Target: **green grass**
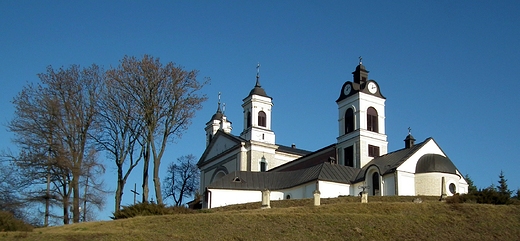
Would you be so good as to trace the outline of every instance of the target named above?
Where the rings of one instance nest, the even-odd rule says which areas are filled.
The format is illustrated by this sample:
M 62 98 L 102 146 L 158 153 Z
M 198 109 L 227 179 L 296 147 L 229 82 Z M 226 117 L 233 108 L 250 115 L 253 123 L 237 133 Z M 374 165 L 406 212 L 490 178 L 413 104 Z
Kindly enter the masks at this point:
M 31 232 L 0 232 L 0 240 L 47 240 L 51 241 L 68 240 L 205 240 L 376 240 L 517 240 L 520 236 L 520 205 L 449 204 L 438 202 L 436 197 L 421 197 L 424 203 L 413 203 L 411 197 L 370 197 L 368 205 L 359 203 L 359 197 L 345 197 L 334 199 L 322 199 L 322 206 L 314 207 L 311 200 L 299 200 L 275 201 L 271 203 L 272 209 L 260 209 L 260 203 L 230 206 L 189 214 L 139 217 L 121 220 L 84 223 L 55 227 L 39 228 Z

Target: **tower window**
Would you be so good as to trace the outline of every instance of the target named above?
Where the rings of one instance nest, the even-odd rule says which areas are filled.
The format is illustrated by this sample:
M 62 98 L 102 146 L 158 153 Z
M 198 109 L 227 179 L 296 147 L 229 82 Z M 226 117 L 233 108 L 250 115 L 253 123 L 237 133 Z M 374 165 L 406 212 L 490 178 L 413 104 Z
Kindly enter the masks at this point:
M 378 146 L 368 145 L 368 153 L 369 157 L 376 157 L 380 155 L 380 148 Z
M 266 127 L 266 113 L 264 111 L 260 111 L 258 114 L 258 124 L 259 126 Z
M 247 114 L 247 120 L 246 127 L 251 127 L 251 112 L 248 111 Z
M 350 108 L 346 111 L 345 116 L 345 134 L 347 134 L 353 131 L 354 129 L 354 113 L 352 108 Z
M 260 172 L 266 172 L 267 170 L 267 163 L 265 157 L 262 157 L 261 161 L 260 162 Z
M 354 151 L 353 146 L 350 146 L 344 149 L 344 162 L 345 166 L 348 166 L 353 167 L 354 165 Z
M 372 107 L 369 107 L 367 111 L 367 130 L 375 132 L 378 132 L 378 115 L 376 110 Z

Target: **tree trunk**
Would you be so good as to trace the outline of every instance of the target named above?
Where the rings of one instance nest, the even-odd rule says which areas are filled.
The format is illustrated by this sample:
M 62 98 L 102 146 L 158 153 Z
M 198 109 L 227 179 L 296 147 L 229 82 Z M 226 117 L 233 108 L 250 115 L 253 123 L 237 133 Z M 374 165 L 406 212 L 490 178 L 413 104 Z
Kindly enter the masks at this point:
M 146 145 L 146 146 L 143 163 L 143 181 L 142 188 L 143 186 L 142 195 L 142 202 L 144 203 L 148 202 L 148 192 L 149 194 L 148 179 L 149 166 L 150 158 L 150 151 L 149 144 Z
M 117 187 L 116 186 L 115 201 L 115 207 L 114 212 L 116 212 L 120 210 L 120 206 L 121 204 L 122 198 L 125 182 L 125 180 L 123 180 L 122 170 L 122 166 L 120 165 L 118 165 L 118 171 L 117 169 L 118 174 Z
M 158 160 L 154 160 L 154 178 L 153 176 L 155 191 L 157 202 L 159 204 L 163 204 L 163 200 L 161 190 L 161 186 L 159 174 L 160 160 L 159 158 Z
M 75 223 L 79 223 L 80 217 L 79 205 L 80 205 L 79 198 L 80 200 L 79 180 L 78 182 L 79 175 L 75 175 L 73 172 L 72 186 L 73 194 L 73 204 L 72 208 L 73 212 L 73 222 Z

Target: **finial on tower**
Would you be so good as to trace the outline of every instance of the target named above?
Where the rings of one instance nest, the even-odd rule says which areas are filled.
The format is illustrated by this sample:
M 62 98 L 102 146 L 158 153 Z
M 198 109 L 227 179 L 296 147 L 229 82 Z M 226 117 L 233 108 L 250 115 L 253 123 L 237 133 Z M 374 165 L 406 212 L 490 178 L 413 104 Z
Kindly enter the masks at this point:
M 359 65 L 362 65 L 362 56 L 359 56 Z
M 221 92 L 218 92 L 218 107 L 217 112 L 220 113 L 221 111 L 220 105 L 221 101 L 220 103 L 221 97 Z
M 408 127 L 408 134 L 411 135 L 411 127 Z
M 257 69 L 256 80 L 256 87 L 261 87 L 259 80 L 260 76 L 259 75 L 260 67 L 260 63 L 258 63 L 256 69 Z

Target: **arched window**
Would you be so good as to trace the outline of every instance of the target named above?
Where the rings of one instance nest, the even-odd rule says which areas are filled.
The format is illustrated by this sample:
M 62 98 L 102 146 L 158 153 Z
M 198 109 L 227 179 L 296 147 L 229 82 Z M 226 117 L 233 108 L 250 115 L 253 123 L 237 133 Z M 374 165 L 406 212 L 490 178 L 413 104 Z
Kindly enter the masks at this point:
M 266 127 L 266 116 L 265 112 L 261 111 L 258 114 L 258 125 L 264 127 Z
M 260 161 L 260 172 L 266 172 L 267 170 L 267 163 L 265 157 L 263 156 Z
M 247 114 L 247 121 L 246 125 L 248 125 L 245 127 L 251 127 L 251 112 L 248 111 Z
M 373 192 L 373 196 L 380 196 L 379 178 L 379 175 L 376 171 L 372 176 L 372 186 L 373 184 L 372 190 Z
M 369 107 L 367 111 L 367 130 L 375 132 L 378 132 L 378 115 L 376 110 L 372 107 Z
M 354 113 L 352 108 L 350 108 L 346 111 L 345 116 L 345 134 L 347 134 L 353 131 L 354 131 Z

